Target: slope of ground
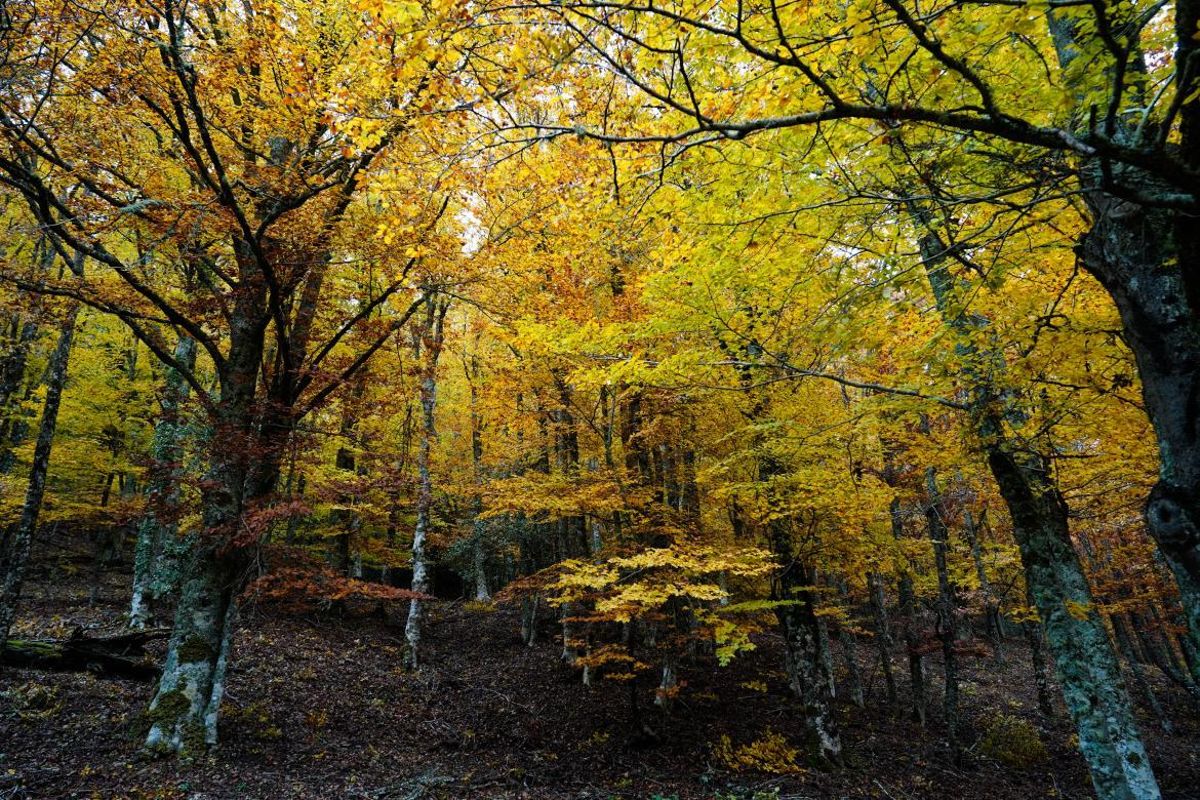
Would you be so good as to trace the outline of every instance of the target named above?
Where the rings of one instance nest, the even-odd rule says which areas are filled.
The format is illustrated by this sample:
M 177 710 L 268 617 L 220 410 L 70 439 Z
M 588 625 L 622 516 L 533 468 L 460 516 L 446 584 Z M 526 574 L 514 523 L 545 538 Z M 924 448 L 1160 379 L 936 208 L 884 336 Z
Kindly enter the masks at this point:
M 795 798 L 1086 798 L 1092 793 L 1061 708 L 1051 721 L 1037 715 L 1024 648 L 1014 643 L 1003 667 L 986 657 L 967 661 L 963 689 L 968 755 L 963 767 L 952 767 L 940 740 L 935 701 L 925 732 L 883 702 L 880 672 L 864 662 L 869 708 L 838 705 L 849 754 L 846 768 L 782 776 L 730 771 L 713 753 L 724 735 L 735 748 L 773 732 L 799 743 L 803 726 L 783 681 L 778 641 L 763 635 L 758 648 L 723 668 L 702 660 L 680 669 L 686 686 L 669 716 L 648 708 L 643 716 L 660 736 L 649 742 L 632 723 L 628 687 L 604 682 L 586 689 L 573 671 L 560 664 L 551 624 L 532 648 L 521 644 L 514 610 L 487 611 L 455 603 L 439 603 L 428 621 L 427 666 L 415 674 L 400 669 L 402 629 L 378 617 L 289 616 L 250 609 L 241 624 L 218 752 L 189 763 L 139 758 L 135 732 L 150 686 L 89 676 L 6 669 L 0 675 L 0 798 L 350 798 L 408 800 L 423 798 Z M 86 588 L 58 580 L 33 586 L 17 629 L 24 635 L 60 636 L 81 625 L 93 633 L 118 632 L 125 603 L 124 576 L 112 575 L 90 608 Z M 1142 727 L 1168 798 L 1200 798 L 1200 759 L 1195 713 L 1183 698 L 1166 694 L 1176 727 L 1170 736 L 1144 717 Z M 1050 760 L 1020 768 L 1000 764 L 979 752 L 983 733 L 997 713 L 1020 717 L 1039 727 Z

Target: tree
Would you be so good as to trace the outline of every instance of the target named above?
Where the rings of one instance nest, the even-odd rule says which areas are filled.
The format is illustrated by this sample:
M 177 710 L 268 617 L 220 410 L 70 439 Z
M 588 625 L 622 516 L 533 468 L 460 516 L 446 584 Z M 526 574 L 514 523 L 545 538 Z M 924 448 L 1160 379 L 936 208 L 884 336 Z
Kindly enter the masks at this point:
M 172 752 L 214 743 L 236 606 L 255 544 L 263 533 L 284 450 L 295 425 L 364 365 L 414 313 L 422 300 L 406 302 L 409 275 L 446 205 L 421 198 L 392 206 L 386 198 L 412 176 L 397 155 L 401 138 L 419 150 L 425 143 L 416 115 L 443 96 L 450 82 L 438 59 L 454 62 L 453 50 L 427 52 L 426 28 L 457 12 L 452 4 L 424 9 L 377 6 L 339 15 L 333 5 L 273 3 L 244 9 L 168 2 L 94 11 L 42 4 L 14 9 L 0 128 L 4 135 L 0 175 L 64 257 L 86 257 L 98 266 L 94 274 L 79 284 L 6 274 L 9 283 L 45 294 L 64 295 L 117 317 L 193 390 L 213 429 L 201 491 L 201 532 L 189 555 L 162 679 L 152 705 L 148 747 Z M 349 252 L 379 260 L 383 282 L 361 288 L 340 265 Z M 378 225 L 355 207 L 369 192 L 390 209 L 387 237 L 360 236 Z M 203 357 L 190 369 L 173 355 L 165 334 L 193 339 Z M 268 73 L 272 62 L 298 65 L 286 75 Z M 211 389 L 201 370 L 211 370 L 217 388 Z M 364 290 L 355 303 L 342 292 Z

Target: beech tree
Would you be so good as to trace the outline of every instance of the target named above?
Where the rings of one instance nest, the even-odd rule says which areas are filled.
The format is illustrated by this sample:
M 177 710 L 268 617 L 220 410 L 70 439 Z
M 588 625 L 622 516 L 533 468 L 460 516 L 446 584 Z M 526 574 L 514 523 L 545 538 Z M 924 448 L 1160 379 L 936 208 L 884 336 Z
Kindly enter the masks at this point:
M 445 205 L 444 198 L 416 195 L 395 206 L 386 237 L 363 236 L 354 204 L 372 191 L 381 203 L 410 177 L 394 154 L 400 140 L 424 147 L 416 115 L 443 94 L 449 79 L 438 58 L 455 61 L 451 52 L 426 55 L 426 28 L 455 8 L 370 8 L 346 14 L 339 6 L 274 4 L 246 9 L 166 3 L 90 11 L 67 4 L 18 7 L 11 13 L 1 125 L 5 141 L 0 173 L 63 257 L 96 263 L 95 272 L 78 282 L 5 275 L 10 285 L 45 294 L 65 296 L 116 316 L 194 392 L 212 427 L 202 490 L 201 534 L 189 548 L 168 656 L 150 714 L 149 748 L 175 751 L 213 743 L 236 609 L 252 550 L 269 523 L 271 498 L 288 438 L 300 419 L 318 407 L 400 329 L 423 301 L 409 299 L 409 274 L 423 257 Z M 360 288 L 338 265 L 353 256 L 377 258 L 385 275 L 383 282 Z M 203 357 L 189 367 L 168 341 L 193 340 Z M 200 370 L 211 370 L 217 388 L 211 388 Z M 284 61 L 293 66 L 285 75 L 273 67 Z

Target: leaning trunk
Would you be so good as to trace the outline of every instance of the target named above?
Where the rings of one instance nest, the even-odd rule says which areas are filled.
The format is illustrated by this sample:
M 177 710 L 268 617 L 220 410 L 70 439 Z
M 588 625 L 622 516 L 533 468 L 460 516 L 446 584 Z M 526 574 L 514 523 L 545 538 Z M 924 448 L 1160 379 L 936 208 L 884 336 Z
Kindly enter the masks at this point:
M 5 532 L 0 544 L 0 643 L 7 640 L 15 614 L 44 496 L 55 429 L 71 351 L 78 306 L 73 306 L 63 323 L 57 344 L 51 356 L 46 384 L 47 389 L 24 502 L 19 520 Z
M 1010 439 L 1009 428 L 1019 429 L 1026 419 L 1010 397 L 998 393 L 986 374 L 1006 368 L 1000 353 L 979 348 L 972 342 L 988 320 L 955 311 L 952 302 L 958 287 L 946 264 L 947 249 L 938 234 L 930 232 L 919 241 L 926 274 L 937 305 L 947 324 L 964 336 L 958 352 L 968 364 L 965 371 L 972 393 L 972 421 L 1010 515 L 1027 582 L 1043 625 L 1065 701 L 1077 729 L 1080 749 L 1088 765 L 1099 800 L 1149 800 L 1161 796 L 1136 725 L 1117 658 L 1095 604 L 1088 581 L 1070 537 L 1067 504 L 1055 484 L 1049 460 Z M 928 213 L 915 207 L 912 215 L 921 224 L 929 226 Z

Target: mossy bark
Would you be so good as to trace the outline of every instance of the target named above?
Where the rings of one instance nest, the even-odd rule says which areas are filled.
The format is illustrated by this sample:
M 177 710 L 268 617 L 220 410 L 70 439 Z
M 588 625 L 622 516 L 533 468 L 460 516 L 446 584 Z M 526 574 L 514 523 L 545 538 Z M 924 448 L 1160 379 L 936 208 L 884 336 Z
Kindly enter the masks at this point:
M 178 583 L 189 541 L 180 537 L 176 520 L 178 514 L 180 465 L 182 459 L 185 430 L 179 417 L 180 407 L 188 397 L 188 385 L 178 371 L 169 367 L 160 403 L 162 415 L 156 423 L 151 448 L 152 467 L 147 485 L 147 510 L 139 524 L 134 563 L 134 574 L 129 617 L 130 628 L 144 628 L 153 616 L 152 602 L 173 592 Z M 194 365 L 196 350 L 195 340 L 182 335 L 175 348 L 174 357 L 186 370 Z
M 1112 644 L 1096 607 L 1084 570 L 1070 537 L 1067 503 L 1055 484 L 1050 461 L 1023 441 L 1014 440 L 1026 418 L 1011 396 L 998 392 L 988 375 L 1006 368 L 1001 352 L 976 346 L 976 335 L 989 321 L 965 312 L 958 298 L 958 286 L 947 265 L 947 248 L 933 228 L 927 211 L 911 206 L 912 217 L 929 231 L 919 241 L 925 272 L 937 306 L 947 325 L 964 336 L 958 350 L 966 365 L 964 371 L 971 385 L 971 421 L 1010 515 L 1029 590 L 1043 624 L 1065 702 L 1077 729 L 1080 750 L 1087 762 L 1099 800 L 1154 800 L 1161 796 L 1133 716 L 1132 707 Z

